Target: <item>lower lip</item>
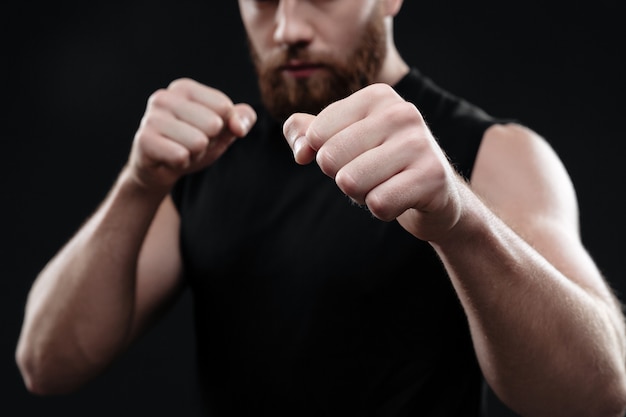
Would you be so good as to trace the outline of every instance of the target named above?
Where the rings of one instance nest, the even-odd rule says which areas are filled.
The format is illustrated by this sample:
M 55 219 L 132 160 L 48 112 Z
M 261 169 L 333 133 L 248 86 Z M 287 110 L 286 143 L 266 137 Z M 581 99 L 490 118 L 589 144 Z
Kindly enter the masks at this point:
M 311 76 L 323 68 L 319 66 L 312 66 L 310 67 L 304 67 L 292 68 L 284 69 L 283 72 L 288 75 L 294 78 L 306 78 Z

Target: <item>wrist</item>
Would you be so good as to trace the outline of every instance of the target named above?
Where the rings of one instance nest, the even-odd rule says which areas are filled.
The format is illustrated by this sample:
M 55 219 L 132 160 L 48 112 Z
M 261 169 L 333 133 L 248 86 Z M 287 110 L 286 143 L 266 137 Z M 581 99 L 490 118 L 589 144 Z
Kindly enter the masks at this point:
M 117 181 L 117 186 L 122 193 L 136 196 L 144 199 L 160 201 L 171 191 L 173 184 L 169 185 L 155 183 L 147 181 L 137 174 L 136 170 L 133 170 L 128 164 L 122 170 Z

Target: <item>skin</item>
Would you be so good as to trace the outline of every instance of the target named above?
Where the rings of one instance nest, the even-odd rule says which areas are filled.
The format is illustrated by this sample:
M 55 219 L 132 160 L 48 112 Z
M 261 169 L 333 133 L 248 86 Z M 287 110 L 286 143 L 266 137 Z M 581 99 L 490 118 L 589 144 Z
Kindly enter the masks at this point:
M 626 408 L 625 334 L 623 317 L 616 299 L 580 241 L 576 193 L 564 167 L 545 140 L 529 129 L 515 124 L 493 126 L 486 131 L 469 184 L 455 173 L 415 106 L 406 102 L 389 87 L 409 70 L 392 43 L 392 19 L 401 7 L 402 0 L 238 0 L 243 22 L 261 60 L 281 48 L 298 43 L 313 51 L 351 50 L 356 35 L 376 6 L 381 6 L 388 34 L 388 49 L 376 83 L 328 106 L 317 115 L 295 113 L 284 124 L 284 136 L 294 152 L 295 164 L 315 163 L 346 194 L 383 221 L 398 221 L 412 236 L 429 242 L 443 261 L 466 312 L 479 362 L 489 384 L 507 405 L 523 416 L 622 416 Z M 257 117 L 248 104 L 235 104 L 221 92 L 188 79 L 181 79 L 151 95 L 128 161 L 106 199 L 90 219 L 40 273 L 29 295 L 16 357 L 27 388 L 38 395 L 71 392 L 99 373 L 164 311 L 181 288 L 182 266 L 178 245 L 179 218 L 168 193 L 179 177 L 207 166 L 221 156 L 235 139 L 245 136 Z

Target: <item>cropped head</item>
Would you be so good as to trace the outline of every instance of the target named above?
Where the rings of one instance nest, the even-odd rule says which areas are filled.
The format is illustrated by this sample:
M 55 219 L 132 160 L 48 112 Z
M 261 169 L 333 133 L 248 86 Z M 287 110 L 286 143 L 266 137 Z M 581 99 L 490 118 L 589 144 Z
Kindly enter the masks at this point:
M 239 0 L 240 13 L 247 33 L 252 58 L 257 72 L 262 99 L 271 114 L 282 121 L 296 111 L 316 114 L 327 105 L 352 93 L 369 84 L 381 80 L 382 72 L 392 40 L 392 18 L 400 8 L 402 0 Z

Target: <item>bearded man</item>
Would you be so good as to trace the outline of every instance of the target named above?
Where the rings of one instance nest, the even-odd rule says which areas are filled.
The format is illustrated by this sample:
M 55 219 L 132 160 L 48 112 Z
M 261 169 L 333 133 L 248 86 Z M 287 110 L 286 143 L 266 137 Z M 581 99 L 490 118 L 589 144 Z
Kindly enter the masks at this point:
M 545 140 L 525 126 L 494 118 L 472 104 L 444 90 L 403 60 L 393 42 L 393 18 L 401 10 L 402 0 L 238 0 L 259 82 L 263 104 L 233 103 L 225 93 L 189 79 L 176 80 L 151 96 L 127 163 L 103 204 L 39 275 L 31 291 L 16 356 L 27 387 L 36 394 L 70 392 L 98 374 L 145 329 L 186 285 L 193 293 L 200 384 L 210 416 L 479 416 L 485 410 L 481 394 L 485 382 L 512 409 L 525 416 L 621 416 L 626 408 L 626 387 L 624 322 L 619 303 L 580 241 L 575 190 L 561 162 Z

